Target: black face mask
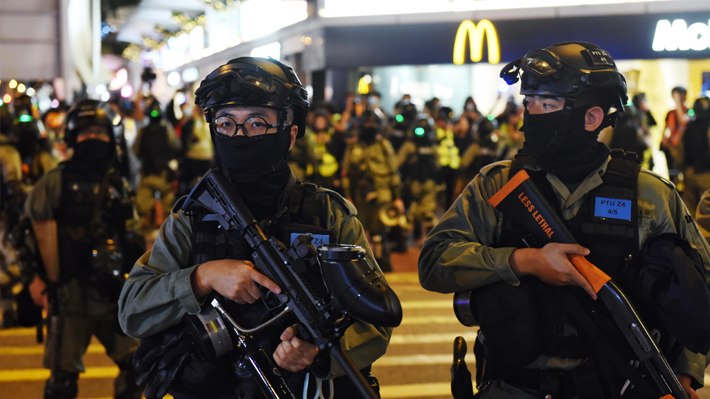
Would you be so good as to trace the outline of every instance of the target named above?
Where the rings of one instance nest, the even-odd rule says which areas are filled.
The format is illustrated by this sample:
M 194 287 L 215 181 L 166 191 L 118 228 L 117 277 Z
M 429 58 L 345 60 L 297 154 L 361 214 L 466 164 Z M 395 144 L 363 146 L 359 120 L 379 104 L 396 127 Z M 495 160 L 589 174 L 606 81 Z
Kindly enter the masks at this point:
M 270 216 L 277 211 L 277 204 L 284 187 L 292 173 L 286 161 L 290 145 L 290 128 L 275 134 L 267 134 L 263 138 L 254 140 L 245 136 L 238 136 L 228 139 L 215 138 L 215 147 L 219 154 L 224 172 L 230 181 L 237 189 L 243 201 L 258 220 Z
M 565 137 L 560 140 L 555 138 L 556 134 L 559 130 L 563 116 L 563 111 L 559 111 L 545 114 L 529 114 L 526 109 L 524 116 L 524 124 L 521 129 L 525 134 L 524 153 L 532 156 L 543 169 L 557 176 L 565 183 L 574 183 L 579 182 L 600 165 L 608 158 L 610 151 L 606 145 L 597 141 L 599 130 L 592 132 L 586 130 L 584 125 L 587 108 L 575 108 L 570 114 Z M 558 140 L 556 149 L 552 150 L 549 144 L 554 140 Z
M 237 136 L 229 139 L 215 138 L 215 147 L 220 157 L 222 166 L 229 172 L 240 174 L 260 174 L 267 171 L 280 162 L 286 159 L 289 149 L 291 136 L 288 130 L 273 134 L 266 134 L 261 138 L 256 140 L 245 136 Z
M 75 145 L 72 160 L 79 163 L 86 164 L 101 168 L 107 168 L 112 164 L 115 151 L 113 144 L 94 139 L 87 139 Z

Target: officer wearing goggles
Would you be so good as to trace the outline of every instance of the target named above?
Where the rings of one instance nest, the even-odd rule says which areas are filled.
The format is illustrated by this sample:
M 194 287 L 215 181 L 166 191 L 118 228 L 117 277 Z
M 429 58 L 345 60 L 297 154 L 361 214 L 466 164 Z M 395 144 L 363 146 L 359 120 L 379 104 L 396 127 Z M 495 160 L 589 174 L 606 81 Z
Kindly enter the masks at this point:
M 552 294 L 558 285 L 580 287 L 573 293 L 588 309 L 595 309 L 596 292 L 567 258 L 571 255 L 583 255 L 617 281 L 635 283 L 624 274 L 636 265 L 645 243 L 664 233 L 676 233 L 699 252 L 702 261 L 698 273 L 708 273 L 710 265 L 710 249 L 687 212 L 674 186 L 660 177 L 639 167 L 628 155 L 614 151 L 596 140 L 600 130 L 613 124 L 627 100 L 625 80 L 606 51 L 592 44 L 581 42 L 566 42 L 533 51 L 505 66 L 500 75 L 510 84 L 521 81 L 521 94 L 525 95 L 524 127 L 525 143 L 515 160 L 495 163 L 482 168 L 426 239 L 419 260 L 420 283 L 429 290 L 445 293 L 471 290 L 479 299 L 472 306 L 481 327 L 474 350 L 477 357 L 480 398 L 586 398 L 647 397 L 599 353 L 593 350 L 591 339 L 565 304 Z M 515 221 L 498 211 L 487 202 L 520 169 L 525 169 L 561 217 L 568 222 L 571 232 L 581 245 L 549 243 L 527 246 L 518 237 L 525 237 Z M 708 342 L 697 342 L 695 346 L 686 342 L 676 355 L 668 359 L 690 398 L 698 398 L 694 390 L 703 385 Z M 594 207 L 600 196 L 610 196 L 632 208 L 627 221 L 617 217 L 595 218 Z

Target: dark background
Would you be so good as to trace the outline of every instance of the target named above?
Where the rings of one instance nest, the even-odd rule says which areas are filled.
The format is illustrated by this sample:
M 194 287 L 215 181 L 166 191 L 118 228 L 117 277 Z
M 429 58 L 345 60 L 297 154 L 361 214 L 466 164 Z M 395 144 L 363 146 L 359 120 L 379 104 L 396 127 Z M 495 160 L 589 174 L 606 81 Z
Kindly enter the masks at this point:
M 497 29 L 501 53 L 501 64 L 523 56 L 528 50 L 547 46 L 557 42 L 577 40 L 592 42 L 606 50 L 616 59 L 645 59 L 676 58 L 693 59 L 710 58 L 710 49 L 700 50 L 654 52 L 652 46 L 657 21 L 664 19 L 684 19 L 689 26 L 696 22 L 709 23 L 710 13 L 680 13 L 676 14 L 659 14 L 514 20 L 491 21 Z M 453 60 L 453 49 L 456 33 L 461 21 L 452 23 L 440 23 L 331 27 L 325 28 L 325 51 L 327 68 L 344 68 L 360 66 L 451 64 Z M 466 49 L 466 63 L 470 63 L 468 43 Z M 483 62 L 487 62 L 487 46 L 485 44 Z

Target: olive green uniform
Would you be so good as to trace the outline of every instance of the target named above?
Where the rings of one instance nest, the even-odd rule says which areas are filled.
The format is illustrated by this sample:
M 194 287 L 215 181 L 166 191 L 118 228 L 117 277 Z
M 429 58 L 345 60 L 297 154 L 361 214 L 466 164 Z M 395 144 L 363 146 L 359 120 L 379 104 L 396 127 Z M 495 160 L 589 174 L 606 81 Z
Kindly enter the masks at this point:
M 107 355 L 119 365 L 124 364 L 131 359 L 138 346 L 138 341 L 122 333 L 117 322 L 117 304 L 105 302 L 100 299 L 98 288 L 91 285 L 76 276 L 59 286 L 60 309 L 64 324 L 60 360 L 60 370 L 70 373 L 77 373 L 85 371 L 82 359 L 90 343 L 92 335 L 97 337 L 106 350 Z M 25 212 L 34 222 L 55 219 L 54 211 L 59 205 L 61 197 L 61 182 L 62 168 L 58 167 L 47 173 L 36 183 L 25 204 Z M 44 367 L 51 368 L 48 347 L 45 351 Z
M 191 288 L 190 277 L 197 265 L 190 264 L 192 229 L 192 219 L 175 206 L 171 215 L 161 227 L 158 237 L 151 250 L 139 259 L 130 274 L 119 300 L 119 319 L 124 332 L 141 340 L 181 322 L 185 315 L 199 314 L 202 304 L 195 296 Z M 376 327 L 358 320 L 354 325 L 349 328 L 341 340 L 341 347 L 352 359 L 359 370 L 365 368 L 385 353 L 392 332 L 392 328 Z M 328 212 L 330 216 L 325 227 L 334 233 L 335 243 L 360 245 L 368 251 L 367 259 L 374 268 L 379 270 L 368 245 L 362 226 L 356 217 L 358 211 L 334 192 L 319 189 L 316 196 L 327 196 Z M 331 360 L 331 376 L 342 373 L 336 361 Z M 288 203 L 284 195 L 281 203 Z
M 343 185 L 346 197 L 351 199 L 361 214 L 360 219 L 368 231 L 380 233 L 385 230 L 379 221 L 378 212 L 381 206 L 391 204 L 393 200 L 400 198 L 401 181 L 397 172 L 398 168 L 397 158 L 390 142 L 385 139 L 380 139 L 369 145 L 359 141 L 349 145 L 346 150 L 343 162 L 343 169 L 346 173 L 343 180 Z
M 400 148 L 397 154 L 399 169 L 404 176 L 410 198 L 410 202 L 406 214 L 408 221 L 415 226 L 415 238 L 419 239 L 420 229 L 422 226 L 427 233 L 436 223 L 437 219 L 436 210 L 438 202 L 438 188 L 433 177 L 437 175 L 439 170 L 438 153 L 438 148 L 435 144 L 427 147 L 419 147 L 410 140 L 406 140 Z M 426 177 L 422 179 L 421 176 L 406 176 L 403 172 L 405 168 L 410 167 L 417 163 L 422 162 L 422 157 L 428 155 L 432 155 L 437 161 L 436 165 L 432 165 L 435 169 L 430 171 L 426 171 Z
M 503 216 L 487 202 L 508 180 L 511 161 L 503 161 L 485 167 L 469 184 L 426 239 L 419 260 L 419 278 L 423 287 L 432 291 L 448 293 L 475 289 L 502 280 L 517 286 L 520 282 L 509 266 L 509 258 L 515 247 L 493 247 L 500 238 Z M 649 237 L 664 233 L 677 233 L 699 251 L 706 268 L 710 268 L 710 247 L 701 235 L 695 223 L 686 221 L 687 211 L 673 185 L 643 168 L 638 177 L 639 249 Z M 601 177 L 606 170 L 608 160 L 575 187 L 568 188 L 555 175 L 547 174 L 566 220 L 571 220 L 579 210 L 589 192 L 603 183 Z M 676 372 L 690 374 L 698 383 L 703 384 L 706 356 L 686 351 L 685 356 L 677 366 Z M 500 382 L 491 386 L 491 397 L 502 398 L 526 398 L 531 396 L 513 387 Z M 538 359 L 527 367 L 550 368 L 555 359 Z M 527 168 L 539 170 L 534 165 Z M 706 273 L 710 276 L 710 269 Z

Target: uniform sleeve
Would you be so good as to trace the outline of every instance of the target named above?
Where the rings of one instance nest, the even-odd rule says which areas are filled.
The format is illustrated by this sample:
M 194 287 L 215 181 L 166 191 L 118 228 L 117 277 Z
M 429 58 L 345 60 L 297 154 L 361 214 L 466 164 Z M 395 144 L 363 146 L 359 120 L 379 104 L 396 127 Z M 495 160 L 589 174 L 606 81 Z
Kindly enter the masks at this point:
M 696 224 L 690 216 L 679 194 L 672 186 L 668 186 L 656 179 L 656 187 L 650 190 L 645 190 L 645 197 L 641 200 L 654 203 L 653 223 L 651 227 L 651 235 L 666 233 L 676 233 L 686 240 L 698 251 L 702 258 L 706 276 L 706 284 L 710 286 L 710 281 L 707 280 L 710 276 L 710 248 L 700 232 Z M 685 349 L 683 354 L 674 367 L 676 372 L 687 374 L 694 378 L 697 384 L 702 385 L 704 381 L 704 371 L 707 365 L 706 355 L 694 353 Z M 657 193 L 662 193 L 659 198 L 651 197 Z M 641 228 L 644 229 L 643 222 Z
M 696 212 L 696 222 L 702 235 L 706 240 L 706 241 L 710 242 L 710 190 L 704 191 L 704 193 L 698 205 Z
M 172 214 L 161 227 L 157 238 L 151 250 L 144 254 L 135 264 L 124 286 L 119 299 L 119 322 L 124 332 L 130 336 L 140 339 L 150 336 L 180 322 L 185 315 L 199 313 L 201 305 L 195 297 L 191 287 L 190 276 L 196 265 L 190 265 L 191 225 L 190 219 L 180 211 Z
M 54 169 L 46 174 L 38 181 L 30 192 L 26 201 L 24 209 L 25 213 L 33 221 L 41 221 L 55 218 L 53 211 L 59 204 L 61 196 L 61 174 L 59 169 Z
M 419 259 L 418 266 L 420 283 L 427 290 L 443 293 L 455 292 L 477 288 L 501 280 L 516 285 L 520 282 L 510 268 L 508 258 L 515 248 L 509 247 L 496 248 L 491 246 L 500 232 L 501 216 L 486 200 L 496 193 L 507 179 L 507 168 L 498 168 L 491 178 L 481 173 L 470 183 L 426 238 Z
M 363 369 L 385 354 L 392 332 L 392 327 L 377 327 L 362 321 L 357 321 L 347 329 L 341 341 L 341 347 L 351 358 L 358 369 Z M 357 212 L 352 205 L 344 206 L 339 201 L 330 200 L 330 229 L 336 233 L 336 243 L 359 245 L 367 251 L 367 260 L 376 270 L 381 271 L 375 260 L 367 241 L 363 227 L 356 216 Z M 331 356 L 331 377 L 344 374 L 336 361 Z

